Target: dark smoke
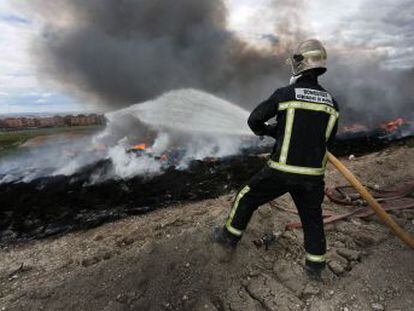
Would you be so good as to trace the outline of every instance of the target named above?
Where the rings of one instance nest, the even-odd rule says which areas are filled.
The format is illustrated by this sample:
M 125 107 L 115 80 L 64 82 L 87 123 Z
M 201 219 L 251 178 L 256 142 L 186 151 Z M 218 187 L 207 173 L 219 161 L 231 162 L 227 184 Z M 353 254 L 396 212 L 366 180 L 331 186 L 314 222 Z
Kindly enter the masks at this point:
M 342 121 L 345 123 L 363 123 L 370 126 L 376 126 L 380 122 L 387 121 L 399 117 L 403 117 L 412 120 L 414 119 L 413 100 L 414 93 L 412 87 L 414 80 L 414 70 L 410 69 L 398 69 L 382 68 L 380 65 L 380 59 L 376 57 L 370 60 L 363 57 L 348 59 L 345 55 L 343 59 L 335 57 L 332 61 L 328 74 L 322 80 L 322 84 L 335 94 L 337 99 L 341 106 L 342 110 Z
M 338 23 L 337 29 L 331 29 L 335 35 L 328 53 L 330 57 L 329 69 L 324 81 L 326 85 L 337 97 L 342 106 L 342 120 L 348 123 L 355 122 L 362 122 L 372 126 L 378 122 L 392 119 L 398 117 L 402 117 L 413 120 L 414 116 L 413 102 L 414 98 L 414 58 L 412 51 L 414 40 L 413 32 L 414 26 L 414 21 L 412 17 L 414 13 L 414 2 L 409 0 L 387 0 L 375 1 L 371 0 L 363 3 L 357 13 Z
M 273 51 L 250 47 L 226 28 L 227 11 L 223 0 L 88 0 L 32 1 L 31 9 L 45 22 L 43 37 L 36 44 L 36 58 L 41 76 L 59 83 L 63 89 L 72 91 L 88 100 L 95 99 L 113 108 L 122 107 L 151 98 L 172 89 L 188 87 L 197 88 L 214 93 L 250 109 L 266 97 L 276 88 L 285 85 L 289 75 L 289 69 L 283 64 L 287 54 L 298 41 L 312 36 L 305 21 L 305 2 L 301 0 L 271 1 L 269 7 L 274 13 L 275 34 L 271 34 Z M 381 36 L 392 38 L 397 35 L 396 29 L 401 29 L 403 38 L 411 38 L 402 48 L 412 46 L 412 21 L 406 13 L 413 11 L 413 5 L 405 0 L 400 0 L 407 5 L 407 10 L 385 9 L 378 11 L 378 16 L 367 20 L 365 15 L 371 8 L 361 8 L 361 16 L 340 24 L 336 31 L 335 42 L 327 43 L 329 59 L 329 70 L 321 81 L 337 98 L 341 105 L 343 123 L 355 122 L 374 123 L 399 116 L 413 117 L 413 69 L 399 69 L 394 66 L 386 66 L 389 55 L 378 53 L 375 48 L 382 45 L 386 47 L 392 43 L 379 40 Z M 349 40 L 349 32 L 364 28 L 363 37 Z
M 246 104 L 250 102 L 257 103 L 257 95 L 266 90 L 266 95 L 275 85 L 275 73 L 281 73 L 279 61 L 272 53 L 255 50 L 248 46 L 226 29 L 227 10 L 222 0 L 142 0 L 138 1 L 126 0 L 60 0 L 56 1 L 36 1 L 34 8 L 46 22 L 43 40 L 37 47 L 36 55 L 40 61 L 39 70 L 48 77 L 59 81 L 65 89 L 75 90 L 88 97 L 93 96 L 111 106 L 124 106 L 151 98 L 171 89 L 190 87 L 206 90 Z

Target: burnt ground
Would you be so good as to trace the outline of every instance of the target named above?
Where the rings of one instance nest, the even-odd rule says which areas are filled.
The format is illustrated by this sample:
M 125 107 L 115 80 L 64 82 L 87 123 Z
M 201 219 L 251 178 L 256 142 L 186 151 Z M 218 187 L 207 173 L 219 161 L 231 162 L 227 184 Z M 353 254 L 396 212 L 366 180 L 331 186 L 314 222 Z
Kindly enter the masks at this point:
M 326 226 L 329 249 L 329 267 L 322 283 L 309 282 L 303 274 L 302 267 L 303 260 L 302 235 L 300 230 L 284 231 L 286 223 L 297 220 L 297 216 L 281 210 L 276 207 L 294 208 L 289 195 L 274 201 L 275 209 L 268 204 L 261 207 L 255 215 L 238 249 L 234 252 L 227 252 L 209 241 L 209 233 L 214 225 L 223 223 L 235 194 L 231 194 L 195 203 L 177 204 L 170 208 L 157 210 L 149 214 L 127 218 L 92 229 L 2 248 L 0 255 L 0 310 L 382 310 L 411 310 L 414 302 L 414 253 L 389 232 L 374 216 L 364 219 L 349 219 Z M 407 146 L 396 146 L 351 160 L 343 159 L 346 165 L 368 185 L 382 188 L 399 183 L 414 176 L 414 148 Z M 414 234 L 414 210 L 393 213 L 396 220 Z M 276 233 L 279 237 L 269 250 L 257 247 L 251 242 L 270 232 Z M 341 185 L 346 183 L 333 168 L 329 166 L 326 181 L 328 186 Z M 353 208 L 336 205 L 325 200 L 324 209 L 339 213 Z
M 152 176 L 136 176 L 127 180 L 109 179 L 105 178 L 113 168 L 111 160 L 102 160 L 84 167 L 74 174 L 68 176 L 60 175 L 37 178 L 29 182 L 15 181 L 0 184 L 0 247 L 12 243 L 42 238 L 78 230 L 85 230 L 133 215 L 143 214 L 181 202 L 191 202 L 220 197 L 239 187 L 264 165 L 266 158 L 262 156 L 263 152 L 269 152 L 270 147 L 247 148 L 240 154 L 218 159 L 193 160 L 185 170 L 176 169 L 174 165 L 164 169 L 160 175 Z M 361 155 L 400 145 L 409 145 L 414 143 L 414 137 L 392 140 L 368 133 L 362 132 L 339 137 L 332 151 L 337 156 L 349 154 Z M 100 183 L 91 183 L 91 179 L 99 179 Z
M 144 214 L 163 207 L 168 207 L 177 202 L 189 202 L 218 197 L 238 187 L 264 165 L 265 159 L 256 153 L 233 156 L 221 159 L 208 159 L 204 161 L 193 161 L 187 170 L 180 170 L 172 166 L 165 170 L 162 174 L 150 177 L 146 176 L 136 176 L 127 180 L 117 180 L 111 179 L 95 184 L 90 184 L 90 177 L 112 169 L 112 163 L 108 160 L 103 160 L 86 167 L 76 174 L 69 176 L 55 176 L 39 178 L 27 183 L 21 182 L 13 182 L 0 184 L 0 247 L 14 242 L 46 237 L 75 230 L 92 228 L 108 222 L 134 215 Z

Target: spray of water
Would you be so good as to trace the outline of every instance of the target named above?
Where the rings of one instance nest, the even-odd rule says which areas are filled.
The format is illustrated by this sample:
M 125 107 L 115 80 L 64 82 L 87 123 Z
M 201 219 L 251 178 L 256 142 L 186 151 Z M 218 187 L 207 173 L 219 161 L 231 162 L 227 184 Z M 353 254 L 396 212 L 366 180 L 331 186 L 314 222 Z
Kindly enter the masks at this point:
M 84 166 L 103 159 L 110 159 L 113 168 L 102 175 L 91 176 L 90 184 L 109 179 L 126 179 L 139 175 L 151 176 L 161 173 L 164 169 L 172 165 L 184 170 L 192 160 L 210 157 L 223 157 L 239 153 L 241 149 L 258 144 L 258 140 L 253 136 L 247 125 L 248 112 L 231 103 L 207 93 L 192 89 L 184 89 L 169 92 L 155 99 L 138 104 L 107 114 L 107 126 L 103 131 L 89 139 L 62 145 L 57 143 L 46 148 L 32 149 L 20 156 L 2 160 L 0 164 L 0 183 L 19 180 L 26 182 L 42 176 L 71 175 L 81 170 Z M 135 145 L 145 145 L 145 150 L 134 150 Z M 62 152 L 63 148 L 72 151 Z
M 237 106 L 210 94 L 192 89 L 185 89 L 167 93 L 164 95 L 154 100 L 148 101 L 108 115 L 108 118 L 112 121 L 118 119 L 119 114 L 128 114 L 133 116 L 147 124 L 162 129 L 162 128 L 187 134 L 197 133 L 211 133 L 219 135 L 250 135 L 251 133 L 247 125 L 246 121 L 249 115 L 247 111 Z
M 153 174 L 160 171 L 164 165 L 157 159 L 164 154 L 173 159 L 175 167 L 185 169 L 191 160 L 209 157 L 222 157 L 238 153 L 241 149 L 255 142 L 247 125 L 248 112 L 241 108 L 231 103 L 207 93 L 192 89 L 184 89 L 169 92 L 155 99 L 107 114 L 108 123 L 105 131 L 95 138 L 95 143 L 115 146 L 108 151 L 115 170 L 111 177 L 127 178 L 139 174 Z M 138 157 L 134 153 L 128 152 L 128 146 L 144 143 L 147 147 L 147 152 Z M 168 161 L 164 166 L 172 163 Z

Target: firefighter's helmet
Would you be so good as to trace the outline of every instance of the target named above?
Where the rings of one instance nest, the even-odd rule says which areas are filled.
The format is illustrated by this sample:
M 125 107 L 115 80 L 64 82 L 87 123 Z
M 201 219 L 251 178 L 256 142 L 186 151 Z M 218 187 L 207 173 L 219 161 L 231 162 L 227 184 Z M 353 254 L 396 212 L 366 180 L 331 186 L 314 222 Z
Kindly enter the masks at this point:
M 315 39 L 310 39 L 303 42 L 299 44 L 294 53 L 287 61 L 291 66 L 293 75 L 295 76 L 301 74 L 305 71 L 311 69 L 317 69 L 318 74 L 323 74 L 326 70 L 326 66 L 327 54 L 325 49 L 321 42 Z

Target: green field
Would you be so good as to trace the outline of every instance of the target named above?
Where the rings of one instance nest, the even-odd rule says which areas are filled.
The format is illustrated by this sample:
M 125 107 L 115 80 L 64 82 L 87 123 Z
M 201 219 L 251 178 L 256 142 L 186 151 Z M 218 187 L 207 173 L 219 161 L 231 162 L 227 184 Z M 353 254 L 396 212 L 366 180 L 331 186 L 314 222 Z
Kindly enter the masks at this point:
M 26 130 L 12 131 L 0 131 L 0 155 L 4 155 L 5 153 L 9 153 L 15 151 L 20 145 L 24 143 L 30 139 L 41 136 L 47 136 L 61 134 L 86 134 L 84 135 L 92 134 L 102 129 L 104 127 L 100 125 L 94 125 L 90 126 L 63 127 L 55 128 L 43 128 Z

